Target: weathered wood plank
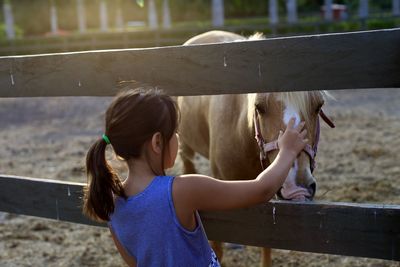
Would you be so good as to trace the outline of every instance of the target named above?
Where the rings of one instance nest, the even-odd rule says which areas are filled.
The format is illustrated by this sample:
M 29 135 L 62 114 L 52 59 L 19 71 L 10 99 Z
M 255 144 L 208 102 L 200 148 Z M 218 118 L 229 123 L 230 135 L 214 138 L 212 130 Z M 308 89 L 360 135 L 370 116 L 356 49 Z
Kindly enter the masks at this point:
M 82 202 L 82 188 L 83 184 L 79 183 L 65 182 L 53 180 L 12 176 L 0 175 L 0 211 L 46 218 L 77 223 L 101 226 L 101 224 L 94 222 L 86 218 L 81 212 Z
M 203 223 L 209 238 L 215 240 L 239 243 L 248 245 L 261 246 L 310 252 L 377 258 L 400 261 L 400 205 L 382 205 L 331 203 L 302 203 L 274 201 L 252 208 L 222 212 L 202 212 Z M 97 224 L 85 218 L 81 213 L 82 184 L 12 176 L 0 175 L 0 211 L 41 217 L 97 226 L 106 226 L 103 224 Z
M 322 90 L 357 88 L 400 88 L 400 29 L 385 30 L 279 38 L 265 40 L 204 45 L 155 48 L 95 51 L 27 56 L 18 56 L 0 57 L 0 97 L 63 96 L 107 96 L 116 94 L 116 84 L 121 81 L 133 80 L 161 87 L 172 95 L 194 95 L 275 91 Z

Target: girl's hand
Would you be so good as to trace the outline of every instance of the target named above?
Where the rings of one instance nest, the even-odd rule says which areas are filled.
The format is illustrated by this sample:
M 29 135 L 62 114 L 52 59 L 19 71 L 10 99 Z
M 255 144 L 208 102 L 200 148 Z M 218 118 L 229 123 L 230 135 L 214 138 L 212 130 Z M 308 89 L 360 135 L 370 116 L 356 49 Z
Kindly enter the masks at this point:
M 296 127 L 294 127 L 295 122 L 295 118 L 291 118 L 288 123 L 287 127 L 284 133 L 280 131 L 278 139 L 278 146 L 281 151 L 286 151 L 293 155 L 297 157 L 298 153 L 302 151 L 307 143 L 309 139 L 305 138 L 307 134 L 307 130 L 303 129 L 306 123 L 303 121 Z

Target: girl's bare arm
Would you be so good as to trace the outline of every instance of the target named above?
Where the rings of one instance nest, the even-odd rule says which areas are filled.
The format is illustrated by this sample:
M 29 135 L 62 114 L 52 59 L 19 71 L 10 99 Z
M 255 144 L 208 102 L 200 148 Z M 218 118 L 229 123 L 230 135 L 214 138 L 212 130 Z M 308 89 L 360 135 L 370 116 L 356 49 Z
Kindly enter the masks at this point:
M 173 195 L 175 207 L 178 214 L 189 214 L 195 210 L 225 210 L 245 207 L 268 201 L 270 200 L 282 185 L 297 155 L 304 147 L 307 141 L 305 138 L 307 132 L 303 130 L 304 122 L 294 129 L 293 125 L 295 120 L 291 120 L 284 134 L 280 134 L 279 143 L 280 150 L 274 162 L 254 180 L 232 181 L 224 181 L 201 175 L 184 175 L 176 177 L 173 186 Z

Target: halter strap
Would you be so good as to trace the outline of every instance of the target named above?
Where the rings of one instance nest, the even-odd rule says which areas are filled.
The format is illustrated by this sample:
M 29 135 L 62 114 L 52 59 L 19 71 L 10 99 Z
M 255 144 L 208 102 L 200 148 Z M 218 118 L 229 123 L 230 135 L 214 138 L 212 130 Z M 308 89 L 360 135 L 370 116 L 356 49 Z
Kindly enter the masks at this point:
M 268 152 L 275 150 L 279 150 L 278 143 L 278 139 L 267 143 L 263 137 L 261 133 L 257 110 L 256 109 L 253 117 L 254 121 L 255 131 L 255 138 L 259 147 L 260 151 L 260 160 L 262 168 L 265 169 L 266 165 L 265 160 L 266 162 Z M 310 167 L 312 173 L 316 166 L 315 158 L 317 153 L 319 140 L 320 136 L 320 128 L 319 115 L 316 122 L 315 137 L 313 148 L 307 143 L 303 150 L 310 158 Z M 321 117 L 331 128 L 335 127 L 334 123 L 329 119 L 321 109 L 319 113 Z

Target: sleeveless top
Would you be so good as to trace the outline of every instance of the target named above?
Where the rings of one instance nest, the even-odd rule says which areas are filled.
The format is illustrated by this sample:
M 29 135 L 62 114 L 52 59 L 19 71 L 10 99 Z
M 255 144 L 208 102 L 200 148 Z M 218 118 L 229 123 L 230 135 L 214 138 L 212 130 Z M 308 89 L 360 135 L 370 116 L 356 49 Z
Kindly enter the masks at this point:
M 180 267 L 192 266 L 207 267 L 205 266 L 216 267 L 220 266 L 214 253 L 209 244 L 199 216 L 196 211 L 196 216 L 197 226 L 193 231 L 189 231 L 182 226 L 178 220 L 175 210 L 172 198 L 172 186 L 174 177 L 168 176 L 157 176 L 153 180 L 143 191 L 126 199 L 119 197 L 115 198 L 115 206 L 113 214 L 111 214 L 108 224 L 121 244 L 129 254 L 135 258 L 138 267 L 157 266 L 164 267 L 173 266 Z

